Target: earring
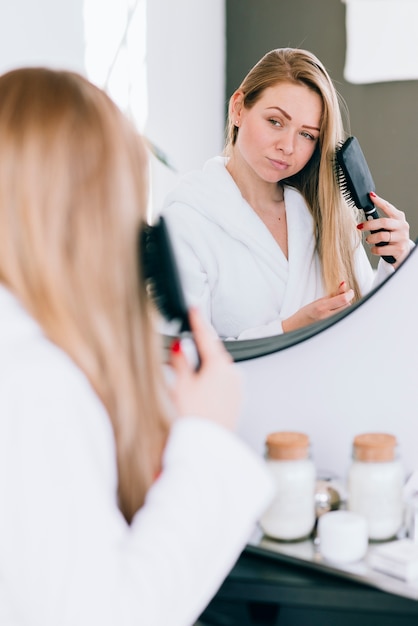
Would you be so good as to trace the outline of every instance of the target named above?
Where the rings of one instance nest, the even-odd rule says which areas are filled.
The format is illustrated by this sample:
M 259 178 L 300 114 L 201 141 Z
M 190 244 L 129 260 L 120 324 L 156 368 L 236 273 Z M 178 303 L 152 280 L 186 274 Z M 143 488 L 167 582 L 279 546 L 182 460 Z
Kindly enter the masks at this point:
M 235 126 L 238 127 L 239 127 L 239 120 L 236 120 L 235 122 Z

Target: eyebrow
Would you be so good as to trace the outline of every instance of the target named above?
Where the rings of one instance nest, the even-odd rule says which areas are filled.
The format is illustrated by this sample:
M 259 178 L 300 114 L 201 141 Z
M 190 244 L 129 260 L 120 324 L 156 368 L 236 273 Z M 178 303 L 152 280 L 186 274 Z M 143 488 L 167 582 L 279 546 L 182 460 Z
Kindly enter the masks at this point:
M 290 122 L 292 119 L 292 118 L 286 111 L 281 108 L 277 106 L 273 106 L 275 107 L 268 107 L 271 109 L 275 109 L 281 112 L 285 118 L 286 117 Z M 303 124 L 302 127 L 305 128 L 315 130 L 319 132 L 320 132 L 320 128 L 313 126 Z

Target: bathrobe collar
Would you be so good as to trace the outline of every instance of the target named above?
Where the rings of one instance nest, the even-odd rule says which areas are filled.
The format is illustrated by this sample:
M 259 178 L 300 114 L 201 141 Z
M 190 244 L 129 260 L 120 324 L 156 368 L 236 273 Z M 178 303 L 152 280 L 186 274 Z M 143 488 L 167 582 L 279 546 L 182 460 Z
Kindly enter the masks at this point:
M 269 266 L 274 267 L 275 271 L 287 285 L 286 291 L 293 294 L 301 289 L 306 289 L 307 285 L 300 285 L 300 276 L 304 274 L 312 261 L 315 250 L 315 239 L 313 235 L 313 219 L 301 194 L 295 188 L 284 186 L 286 214 L 288 235 L 288 261 L 274 238 L 261 219 L 242 196 L 239 189 L 226 168 L 227 157 L 217 156 L 207 161 L 202 170 L 193 171 L 183 176 L 180 183 L 166 199 L 165 205 L 169 206 L 172 202 L 189 205 L 207 219 L 215 223 L 230 236 L 243 243 Z

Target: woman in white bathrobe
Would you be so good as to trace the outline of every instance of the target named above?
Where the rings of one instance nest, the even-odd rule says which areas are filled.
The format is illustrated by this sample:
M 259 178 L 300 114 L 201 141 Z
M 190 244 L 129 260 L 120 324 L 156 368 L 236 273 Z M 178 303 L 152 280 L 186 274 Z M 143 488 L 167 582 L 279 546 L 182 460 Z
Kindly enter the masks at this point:
M 312 53 L 298 49 L 278 49 L 268 53 L 256 64 L 230 99 L 227 143 L 224 156 L 210 159 L 202 170 L 187 174 L 166 198 L 162 212 L 170 228 L 188 302 L 199 305 L 222 339 L 244 339 L 278 334 L 296 329 L 340 311 L 369 291 L 372 286 L 393 272 L 410 251 L 409 228 L 403 213 L 376 195 L 372 201 L 383 211 L 382 217 L 373 222 L 373 231 L 366 236 L 373 254 L 394 256 L 396 263 L 391 264 L 381 259 L 375 276 L 362 244 L 359 230 L 372 231 L 368 222 L 357 223 L 360 212 L 346 203 L 337 184 L 334 168 L 335 148 L 344 138 L 338 95 L 323 65 Z M 391 242 L 383 248 L 376 245 L 380 242 Z
M 76 74 L 37 68 L 13 70 L 0 78 L 0 624 L 11 626 L 191 626 L 213 596 L 247 542 L 256 521 L 272 496 L 272 485 L 261 459 L 233 434 L 240 405 L 240 380 L 217 336 L 196 310 L 190 316 L 201 358 L 199 373 L 191 369 L 178 342 L 173 345 L 170 384 L 166 380 L 161 342 L 156 330 L 155 312 L 148 299 L 137 258 L 138 229 L 144 224 L 146 211 L 146 153 L 141 139 L 106 94 Z

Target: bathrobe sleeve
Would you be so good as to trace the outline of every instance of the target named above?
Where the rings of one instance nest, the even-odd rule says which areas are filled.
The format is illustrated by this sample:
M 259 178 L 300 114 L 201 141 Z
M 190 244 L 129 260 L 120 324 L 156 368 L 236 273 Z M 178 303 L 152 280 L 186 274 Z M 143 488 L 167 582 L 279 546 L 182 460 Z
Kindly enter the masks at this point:
M 363 245 L 359 245 L 355 252 L 355 269 L 360 288 L 361 294 L 364 296 L 370 291 L 378 286 L 396 271 L 392 264 L 388 263 L 382 258 L 378 261 L 377 269 L 373 270 Z M 412 250 L 416 245 L 414 241 L 410 240 L 410 250 Z
M 0 623 L 33 626 L 116 626 L 190 626 L 213 596 L 249 538 L 257 519 L 267 505 L 272 494 L 272 485 L 262 461 L 234 435 L 212 423 L 199 417 L 184 417 L 175 423 L 164 454 L 162 473 L 148 493 L 146 502 L 128 526 L 117 506 L 117 476 L 113 432 L 106 412 L 80 371 L 52 347 L 31 352 L 14 350 L 9 359 L 16 365 L 2 372 L 0 384 L 0 497 L 2 504 L 0 523 Z
M 377 270 L 373 270 L 372 266 L 369 260 L 366 252 L 364 246 L 360 243 L 355 250 L 354 254 L 355 264 L 355 271 L 360 290 L 362 296 L 366 295 L 369 291 L 382 282 L 395 271 L 392 265 L 384 261 L 383 259 L 379 260 Z

